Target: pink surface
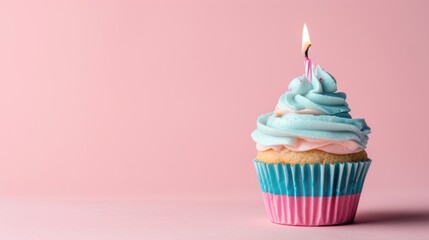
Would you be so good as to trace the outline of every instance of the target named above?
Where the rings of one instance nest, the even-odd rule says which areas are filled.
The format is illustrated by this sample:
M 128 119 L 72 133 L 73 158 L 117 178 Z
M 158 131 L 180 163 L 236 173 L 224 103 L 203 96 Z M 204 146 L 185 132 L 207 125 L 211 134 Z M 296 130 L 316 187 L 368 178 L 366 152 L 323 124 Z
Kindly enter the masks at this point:
M 260 193 L 248 195 L 189 196 L 185 198 L 174 196 L 158 199 L 154 198 L 112 199 L 80 198 L 76 199 L 66 198 L 30 198 L 22 199 L 0 198 L 0 239 L 32 240 L 37 239 L 49 240 L 68 239 L 91 240 L 97 239 L 110 240 L 124 239 L 128 240 L 155 239 L 175 239 L 179 240 L 214 239 L 234 240 L 239 239 L 299 239 L 304 240 L 308 239 L 329 240 L 335 239 L 366 240 L 378 240 L 382 239 L 397 240 L 409 239 L 418 240 L 427 240 L 429 235 L 429 202 L 418 192 L 399 193 L 391 192 L 365 192 L 362 196 L 354 224 L 329 227 L 298 227 L 274 224 L 267 219 Z M 384 198 L 391 201 L 380 200 Z
M 290 79 L 304 73 L 303 58 L 301 51 L 301 32 L 304 21 L 308 24 L 312 42 L 310 53 L 313 62 L 320 64 L 337 78 L 340 90 L 347 93 L 353 116 L 364 117 L 372 128 L 368 151 L 374 162 L 364 187 L 367 191 L 392 190 L 401 192 L 405 189 L 427 193 L 429 163 L 426 152 L 429 122 L 425 107 L 429 101 L 427 71 L 429 48 L 428 1 L 298 1 L 125 1 L 5 1 L 0 6 L 0 113 L 0 194 L 4 196 L 17 195 L 92 195 L 137 196 L 151 194 L 217 194 L 231 192 L 258 192 L 258 185 L 252 162 L 256 152 L 254 143 L 249 136 L 256 125 L 256 116 L 274 110 L 279 96 L 286 90 Z
M 325 225 L 333 225 L 349 223 L 353 222 L 359 202 L 360 194 L 356 194 L 340 196 L 322 197 L 298 197 L 283 195 L 278 195 L 267 193 L 263 193 L 264 202 L 267 213 L 270 220 L 275 223 L 290 225 L 318 226 Z

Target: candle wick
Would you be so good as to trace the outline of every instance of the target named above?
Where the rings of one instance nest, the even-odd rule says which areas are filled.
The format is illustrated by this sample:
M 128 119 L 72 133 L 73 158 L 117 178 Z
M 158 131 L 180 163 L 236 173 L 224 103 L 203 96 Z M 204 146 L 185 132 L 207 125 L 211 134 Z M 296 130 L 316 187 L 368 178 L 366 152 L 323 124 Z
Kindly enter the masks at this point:
M 308 52 L 311 45 L 310 43 L 305 51 L 305 58 L 308 58 Z

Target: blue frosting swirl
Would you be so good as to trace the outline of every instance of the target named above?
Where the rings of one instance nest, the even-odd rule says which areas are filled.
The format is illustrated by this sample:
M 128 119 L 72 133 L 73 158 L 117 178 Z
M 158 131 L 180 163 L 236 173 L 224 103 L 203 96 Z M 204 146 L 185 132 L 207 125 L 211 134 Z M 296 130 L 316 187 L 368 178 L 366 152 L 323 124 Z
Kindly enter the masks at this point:
M 280 108 L 288 108 L 294 110 L 300 110 L 309 109 L 314 110 L 323 114 L 345 117 L 352 117 L 349 115 L 350 109 L 346 101 L 346 94 L 342 92 L 337 92 L 337 87 L 335 78 L 318 65 L 315 72 L 312 75 L 311 81 L 308 81 L 304 75 L 293 79 L 289 85 L 289 91 L 283 94 L 280 98 L 277 106 Z
M 282 145 L 293 145 L 297 138 L 306 138 L 338 141 L 349 140 L 355 141 L 365 148 L 367 143 L 370 130 L 364 119 L 355 119 L 326 115 L 321 115 L 317 116 L 309 114 L 289 114 L 278 117 L 273 113 L 270 113 L 259 116 L 257 122 L 257 129 L 252 133 L 252 137 L 257 143 L 265 146 Z
M 350 109 L 346 101 L 346 93 L 338 92 L 335 78 L 319 66 L 314 70 L 311 81 L 308 81 L 304 75 L 293 79 L 289 85 L 289 91 L 283 94 L 280 98 L 277 107 L 281 109 L 287 108 L 293 110 L 291 113 L 285 114 L 280 116 L 274 113 L 269 113 L 261 115 L 257 121 L 257 129 L 251 134 L 254 141 L 263 146 L 286 145 L 293 145 L 298 138 L 338 141 L 344 141 L 348 140 L 357 142 L 364 149 L 367 143 L 370 130 L 364 119 L 353 119 L 349 113 Z M 299 110 L 312 110 L 321 114 L 318 115 L 308 114 L 299 114 Z

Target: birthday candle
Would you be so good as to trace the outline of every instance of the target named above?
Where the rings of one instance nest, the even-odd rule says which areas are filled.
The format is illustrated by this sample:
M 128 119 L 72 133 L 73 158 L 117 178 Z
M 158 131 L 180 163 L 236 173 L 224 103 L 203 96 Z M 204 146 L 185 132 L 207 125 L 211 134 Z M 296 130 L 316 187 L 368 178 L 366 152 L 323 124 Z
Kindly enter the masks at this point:
M 311 83 L 312 75 L 312 65 L 311 60 L 308 56 L 308 52 L 311 45 L 310 37 L 309 36 L 308 29 L 306 24 L 304 24 L 302 38 L 302 51 L 305 57 L 305 75 L 309 82 L 310 81 Z

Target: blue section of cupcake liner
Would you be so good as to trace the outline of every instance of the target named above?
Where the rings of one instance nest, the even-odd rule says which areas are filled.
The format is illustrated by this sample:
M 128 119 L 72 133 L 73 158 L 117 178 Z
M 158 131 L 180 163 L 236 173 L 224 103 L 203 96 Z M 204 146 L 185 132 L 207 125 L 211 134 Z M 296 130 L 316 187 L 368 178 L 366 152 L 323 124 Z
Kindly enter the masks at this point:
M 322 197 L 331 196 L 340 196 L 361 193 L 363 187 L 364 181 L 371 163 L 370 158 L 366 161 L 337 163 L 333 164 L 296 164 L 296 165 L 277 163 L 278 164 L 270 164 L 264 163 L 254 160 L 254 164 L 262 191 L 268 193 L 279 195 L 296 196 Z

